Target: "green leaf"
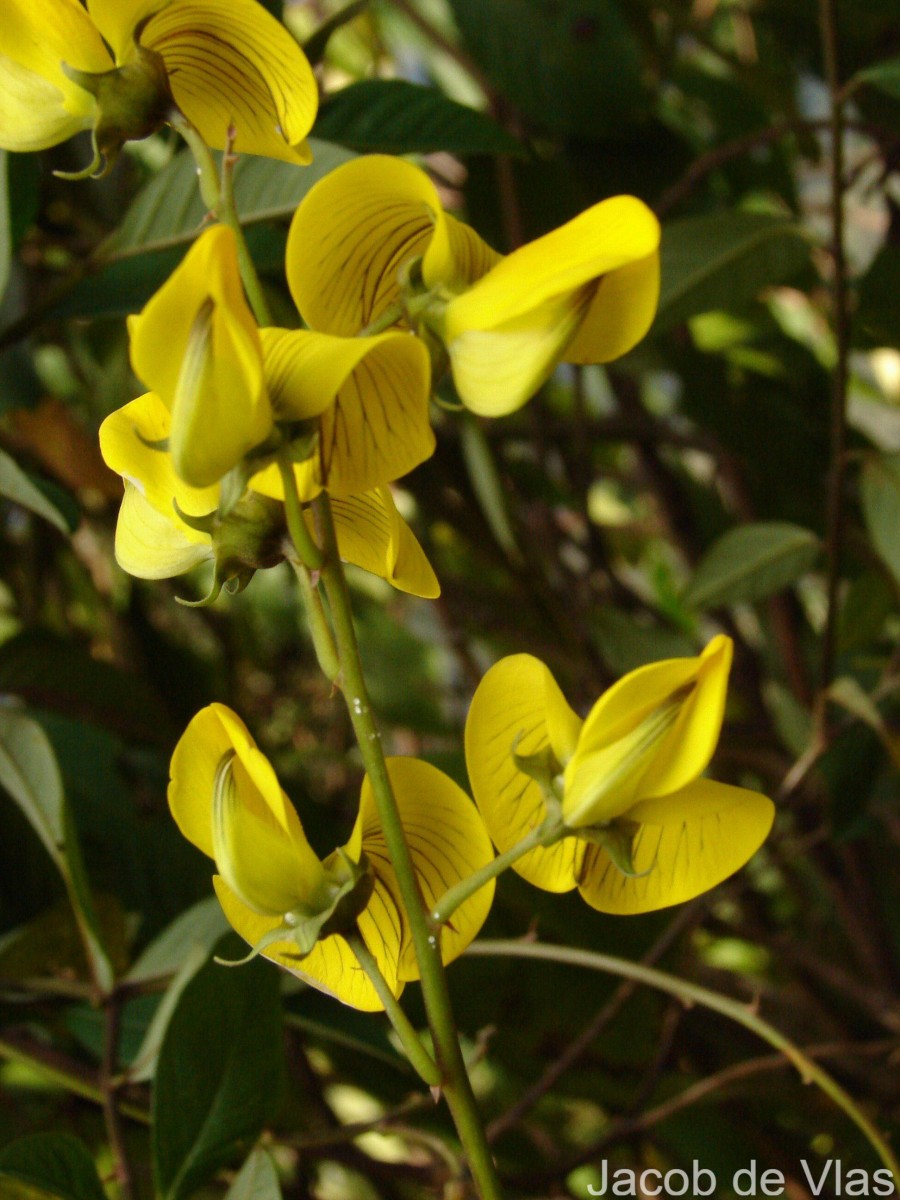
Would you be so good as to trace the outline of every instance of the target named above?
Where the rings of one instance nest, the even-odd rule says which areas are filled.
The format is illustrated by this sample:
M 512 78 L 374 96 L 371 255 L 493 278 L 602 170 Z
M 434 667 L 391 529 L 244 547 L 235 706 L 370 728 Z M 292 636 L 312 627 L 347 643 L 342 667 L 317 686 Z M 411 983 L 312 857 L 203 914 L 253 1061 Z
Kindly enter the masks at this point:
M 174 975 L 182 965 L 187 955 L 198 947 L 204 949 L 207 958 L 215 945 L 228 930 L 228 925 L 216 896 L 208 896 L 178 916 L 144 951 L 131 967 L 125 978 L 129 983 L 141 983 Z
M 733 309 L 753 299 L 765 287 L 781 283 L 803 268 L 809 258 L 809 246 L 800 228 L 790 220 L 765 214 L 731 211 L 688 218 L 669 223 L 663 229 L 661 248 L 661 294 L 654 332 L 661 332 L 698 314 L 718 309 Z
M 282 1195 L 276 1171 L 271 1158 L 265 1150 L 257 1149 L 252 1152 L 234 1181 L 224 1200 L 281 1200 Z
M 106 1200 L 106 1195 L 98 1176 L 92 1157 L 83 1143 L 68 1134 L 58 1133 L 40 1133 L 19 1139 L 0 1151 L 0 1194 L 7 1200 L 43 1197 L 52 1197 L 57 1200 Z M 16 1183 L 29 1185 L 17 1190 Z
M 485 114 L 450 99 L 437 89 L 401 80 L 363 80 L 347 87 L 329 97 L 320 110 L 315 129 L 318 136 L 359 151 L 401 154 L 424 153 L 441 150 L 456 154 L 522 154 L 522 146 L 499 125 Z
M 22 811 L 59 869 L 65 873 L 66 830 L 65 801 L 62 781 L 53 749 L 41 726 L 20 709 L 4 703 L 0 708 L 0 783 Z
M 147 184 L 127 211 L 118 229 L 106 243 L 100 261 L 114 261 L 152 250 L 187 244 L 194 239 L 202 226 L 206 212 L 197 188 L 196 165 L 190 151 L 180 153 Z M 237 161 L 234 174 L 235 201 L 244 225 L 290 218 L 302 198 L 316 182 L 353 155 L 350 151 L 317 139 L 309 139 L 314 161 L 306 167 L 256 156 L 244 156 Z
M 353 0 L 320 25 L 315 31 L 303 44 L 303 50 L 309 62 L 313 65 L 318 65 L 324 57 L 327 46 L 331 38 L 338 30 L 364 12 L 368 5 L 370 0 Z
M 541 130 L 592 141 L 611 135 L 618 138 L 646 116 L 649 103 L 642 83 L 640 50 L 619 6 L 611 0 L 554 0 L 553 4 L 527 0 L 450 0 L 450 6 L 468 49 L 506 100 Z
M 810 568 L 818 555 L 820 547 L 819 539 L 809 530 L 787 522 L 759 522 L 731 530 L 713 543 L 699 564 L 683 596 L 686 602 L 698 608 L 709 608 L 762 599 L 781 590 L 797 580 Z
M 95 724 L 131 739 L 164 746 L 168 750 L 175 741 L 176 731 L 161 697 L 146 679 L 95 659 L 79 644 L 43 630 L 32 629 L 23 632 L 0 645 L 0 692 L 9 692 L 21 697 L 32 707 L 87 719 Z
M 26 508 L 50 522 L 61 532 L 67 535 L 74 529 L 59 508 L 52 503 L 45 494 L 5 451 L 0 450 L 0 497 L 4 497 Z
M 89 885 L 84 869 L 76 833 L 71 819 L 55 754 L 47 736 L 39 724 L 19 708 L 0 704 L 0 782 L 25 815 L 63 877 L 80 927 L 95 979 L 104 988 L 111 986 L 113 979 L 112 967 L 103 946 Z
M 900 56 L 874 65 L 859 72 L 854 77 L 854 83 L 867 83 L 896 99 L 900 99 Z
M 900 584 L 900 501 L 900 453 L 869 457 L 864 464 L 861 480 L 861 495 L 863 514 L 875 550 L 890 571 L 896 581 Z
M 241 967 L 225 967 L 210 960 L 187 985 L 169 1023 L 157 1065 L 153 1107 L 153 1151 L 157 1186 L 162 1200 L 182 1200 L 221 1167 L 254 1142 L 279 1099 L 283 1078 L 282 1031 L 278 971 L 270 965 L 257 960 Z M 225 957 L 235 958 L 247 949 L 232 938 L 222 952 Z

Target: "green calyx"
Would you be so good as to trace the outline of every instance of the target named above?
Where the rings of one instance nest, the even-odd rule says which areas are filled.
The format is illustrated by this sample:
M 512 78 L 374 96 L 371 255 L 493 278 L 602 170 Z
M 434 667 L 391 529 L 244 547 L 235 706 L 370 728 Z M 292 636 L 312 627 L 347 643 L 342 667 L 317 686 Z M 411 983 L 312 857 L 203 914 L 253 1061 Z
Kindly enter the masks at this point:
M 655 860 L 647 870 L 638 872 L 634 865 L 634 853 L 636 839 L 641 827 L 639 823 L 625 818 L 619 818 L 604 825 L 581 827 L 576 831 L 579 838 L 600 846 L 605 850 L 613 864 L 624 876 L 631 878 L 643 878 L 653 870 L 656 864 Z
M 108 172 L 126 141 L 146 138 L 165 124 L 175 106 L 164 62 L 158 53 L 138 44 L 135 59 L 110 71 L 95 73 L 82 71 L 63 63 L 61 68 L 73 82 L 95 97 L 97 104 L 97 116 L 93 131 L 94 159 L 81 172 L 71 173 L 56 172 L 63 177 L 74 179 L 89 177 L 100 178 Z
M 252 491 L 246 491 L 223 515 L 221 510 L 197 516 L 186 514 L 173 502 L 179 518 L 185 525 L 210 536 L 215 562 L 214 582 L 209 594 L 199 601 L 180 601 L 188 607 L 206 607 L 217 598 L 223 587 L 234 595 L 246 587 L 256 570 L 273 567 L 284 559 L 283 547 L 286 531 L 284 506 L 280 502 Z

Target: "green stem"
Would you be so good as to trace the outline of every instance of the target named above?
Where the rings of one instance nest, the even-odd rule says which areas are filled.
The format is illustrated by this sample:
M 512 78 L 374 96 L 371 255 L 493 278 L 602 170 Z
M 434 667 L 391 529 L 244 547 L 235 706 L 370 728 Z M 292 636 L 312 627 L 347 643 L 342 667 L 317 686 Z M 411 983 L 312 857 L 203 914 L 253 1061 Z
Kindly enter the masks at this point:
M 440 953 L 438 929 L 429 922 L 396 802 L 364 680 L 347 587 L 338 552 L 332 514 L 327 494 L 323 492 L 312 505 L 319 523 L 325 558 L 321 571 L 328 598 L 341 667 L 340 684 L 373 793 L 392 866 L 395 871 L 414 946 L 437 1060 L 442 1072 L 443 1089 L 476 1182 L 483 1200 L 501 1200 L 501 1190 L 482 1122 L 461 1053 Z
M 372 336 L 387 330 L 397 323 L 404 314 L 404 307 L 399 301 L 388 307 L 384 312 L 359 331 L 356 337 L 365 337 Z
M 332 633 L 322 604 L 321 597 L 306 567 L 298 561 L 289 560 L 298 582 L 301 599 L 319 666 L 326 678 L 333 684 L 337 681 L 340 671 L 340 662 Z
M 468 877 L 452 887 L 444 894 L 432 910 L 431 917 L 435 923 L 444 924 L 467 899 L 492 879 L 497 877 L 528 852 L 538 847 L 552 845 L 566 836 L 568 832 L 563 825 L 555 823 L 548 828 L 549 822 L 544 822 L 530 831 L 523 839 Z
M 226 149 L 223 160 L 221 179 L 211 151 L 197 130 L 179 111 L 172 115 L 170 123 L 185 140 L 197 164 L 200 192 L 207 209 L 222 223 L 232 229 L 236 238 L 239 267 L 244 288 L 255 316 L 261 326 L 273 325 L 272 315 L 248 247 L 234 199 L 233 178 L 234 156 Z
M 277 463 L 283 487 L 286 519 L 289 533 L 301 563 L 310 570 L 317 570 L 322 566 L 323 558 L 322 552 L 312 537 L 303 514 L 292 463 L 286 454 L 283 452 L 278 454 Z
M 572 965 L 626 978 L 676 997 L 688 1006 L 697 1004 L 725 1016 L 749 1030 L 783 1054 L 797 1069 L 804 1083 L 815 1083 L 844 1112 L 863 1134 L 893 1176 L 896 1185 L 900 1188 L 900 1164 L 881 1134 L 847 1092 L 825 1071 L 784 1035 L 763 1019 L 751 1008 L 739 1002 L 651 967 L 597 952 L 566 947 L 507 940 L 486 940 L 471 945 L 466 953 L 491 957 L 520 957 Z
M 441 1083 L 441 1071 L 425 1048 L 418 1034 L 390 988 L 377 963 L 361 936 L 357 933 L 346 935 L 346 939 L 361 966 L 371 982 L 399 1039 L 410 1062 L 426 1084 L 433 1087 Z
M 820 25 L 826 76 L 830 97 L 829 121 L 831 148 L 830 188 L 832 275 L 831 285 L 836 354 L 831 396 L 830 463 L 826 503 L 826 534 L 827 566 L 826 615 L 823 632 L 820 683 L 822 694 L 818 713 L 820 733 L 827 731 L 827 690 L 834 678 L 839 607 L 840 569 L 844 538 L 847 461 L 847 417 L 849 326 L 847 267 L 844 248 L 844 128 L 843 97 L 840 85 L 837 49 L 837 26 L 834 0 L 819 0 Z

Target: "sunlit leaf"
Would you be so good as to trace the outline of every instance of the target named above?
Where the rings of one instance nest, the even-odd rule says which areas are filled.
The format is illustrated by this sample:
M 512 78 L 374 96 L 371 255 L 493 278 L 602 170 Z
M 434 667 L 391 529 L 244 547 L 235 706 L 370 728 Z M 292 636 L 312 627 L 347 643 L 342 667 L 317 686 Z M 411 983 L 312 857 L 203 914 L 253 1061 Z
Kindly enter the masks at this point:
M 861 496 L 864 517 L 874 548 L 897 582 L 900 583 L 900 501 L 900 454 L 867 457 L 861 476 Z

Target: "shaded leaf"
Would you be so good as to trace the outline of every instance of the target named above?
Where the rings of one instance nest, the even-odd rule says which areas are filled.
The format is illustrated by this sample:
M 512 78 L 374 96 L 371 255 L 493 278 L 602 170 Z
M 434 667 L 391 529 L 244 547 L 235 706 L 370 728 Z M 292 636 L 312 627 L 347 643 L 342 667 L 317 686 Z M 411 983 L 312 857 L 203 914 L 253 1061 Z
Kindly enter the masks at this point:
M 185 149 L 151 180 L 128 209 L 118 229 L 102 249 L 101 260 L 111 261 L 138 253 L 187 243 L 197 235 L 207 214 L 197 187 L 196 165 L 190 152 Z M 353 156 L 350 151 L 316 139 L 309 139 L 314 161 L 305 167 L 256 156 L 246 156 L 238 160 L 234 174 L 235 201 L 244 225 L 265 221 L 289 218 L 304 195 L 319 179 Z
M 62 875 L 82 933 L 94 977 L 104 989 L 113 983 L 113 970 L 102 943 L 99 926 L 76 835 L 65 798 L 61 776 L 53 749 L 42 727 L 23 711 L 10 705 L 0 705 L 0 782 L 23 812 Z
M 422 86 L 401 80 L 364 80 L 347 87 L 329 97 L 320 110 L 315 129 L 318 136 L 359 151 L 401 154 L 424 153 L 441 150 L 456 154 L 522 154 L 522 146 L 499 125 L 485 114 L 454 101 L 435 88 Z
M 28 630 L 0 645 L 0 690 L 16 694 L 35 707 L 89 720 L 134 739 L 170 746 L 175 741 L 176 733 L 160 696 L 143 676 L 125 672 L 110 664 L 96 660 L 78 644 L 43 630 Z
M 45 493 L 17 464 L 12 457 L 0 449 L 0 497 L 4 497 L 28 509 L 48 521 L 64 534 L 70 533 L 75 527 Z
M 52 747 L 41 726 L 20 709 L 9 705 L 0 705 L 0 783 L 23 812 L 57 866 L 65 872 L 66 829 L 65 802 L 62 781 Z
M 874 65 L 859 72 L 854 77 L 854 81 L 867 83 L 896 99 L 900 99 L 900 56 Z
M 40 1133 L 17 1140 L 0 1151 L 0 1195 L 11 1200 L 33 1196 L 30 1189 L 16 1190 L 16 1182 L 38 1189 L 38 1195 L 67 1200 L 106 1200 L 106 1195 L 89 1152 L 82 1142 L 68 1134 L 56 1133 Z
M 864 465 L 861 478 L 861 498 L 864 517 L 874 548 L 897 582 L 900 583 L 900 454 L 868 457 Z
M 699 564 L 684 594 L 684 600 L 697 608 L 707 608 L 762 599 L 779 591 L 797 580 L 811 567 L 819 552 L 819 540 L 810 530 L 785 522 L 759 522 L 731 530 L 713 543 Z
M 809 246 L 799 227 L 790 220 L 758 213 L 731 211 L 681 219 L 664 226 L 661 247 L 661 290 L 658 313 L 653 330 L 659 332 L 698 314 L 717 309 L 731 309 L 750 301 L 765 287 L 781 283 L 801 269 L 809 260 Z
M 203 948 L 208 956 L 215 945 L 228 930 L 228 925 L 218 901 L 213 895 L 200 901 L 178 917 L 148 946 L 128 971 L 126 978 L 129 982 L 135 983 L 162 978 L 175 973 L 182 965 L 186 956 L 197 947 Z
M 450 0 L 450 5 L 468 49 L 506 99 L 540 129 L 595 141 L 611 134 L 618 137 L 647 113 L 647 102 L 641 79 L 641 62 L 637 43 L 614 0 L 555 0 L 553 4 L 522 0 Z
M 226 1200 L 281 1200 L 281 1191 L 275 1167 L 269 1154 L 263 1150 L 257 1149 L 252 1152 L 234 1181 L 226 1196 Z
M 283 1066 L 278 971 L 258 960 L 241 967 L 225 967 L 210 960 L 186 986 L 169 1024 L 157 1064 L 153 1109 L 153 1152 L 157 1187 L 164 1200 L 184 1199 L 216 1170 L 252 1144 L 277 1103 L 283 1080 Z M 231 936 L 221 949 L 224 957 L 235 961 L 247 948 Z

